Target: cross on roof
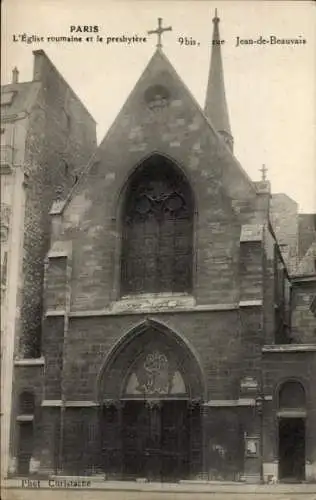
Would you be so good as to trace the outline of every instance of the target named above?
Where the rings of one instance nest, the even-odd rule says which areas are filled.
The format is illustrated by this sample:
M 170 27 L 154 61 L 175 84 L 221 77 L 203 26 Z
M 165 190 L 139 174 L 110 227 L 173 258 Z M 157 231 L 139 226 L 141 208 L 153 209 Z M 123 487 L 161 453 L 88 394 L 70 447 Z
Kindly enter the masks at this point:
M 153 34 L 157 34 L 157 39 L 158 37 L 157 44 L 157 48 L 162 48 L 161 37 L 162 37 L 162 33 L 166 31 L 172 31 L 172 27 L 171 26 L 164 28 L 162 26 L 162 18 L 158 18 L 158 28 L 155 30 L 151 30 L 147 32 L 149 34 L 147 35 Z
M 213 19 L 213 23 L 216 23 L 217 21 L 217 24 L 220 20 L 218 16 L 217 9 L 216 7 L 215 10 L 215 15 Z
M 262 174 L 262 178 L 261 179 L 262 181 L 266 181 L 266 175 L 268 170 L 265 164 L 263 164 L 261 168 L 258 170 L 260 170 Z

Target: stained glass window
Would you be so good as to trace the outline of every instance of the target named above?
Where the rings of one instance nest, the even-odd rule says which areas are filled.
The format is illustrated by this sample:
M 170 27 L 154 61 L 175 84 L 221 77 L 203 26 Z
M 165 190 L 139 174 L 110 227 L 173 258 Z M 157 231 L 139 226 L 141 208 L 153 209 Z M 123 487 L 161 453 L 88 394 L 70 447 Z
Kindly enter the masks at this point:
M 159 155 L 154 155 L 148 159 L 140 166 L 132 177 L 127 191 L 123 215 L 123 231 L 121 273 L 122 295 L 130 294 L 171 292 L 175 293 L 190 292 L 192 287 L 192 252 L 193 230 L 193 199 L 190 187 L 180 170 L 169 160 Z

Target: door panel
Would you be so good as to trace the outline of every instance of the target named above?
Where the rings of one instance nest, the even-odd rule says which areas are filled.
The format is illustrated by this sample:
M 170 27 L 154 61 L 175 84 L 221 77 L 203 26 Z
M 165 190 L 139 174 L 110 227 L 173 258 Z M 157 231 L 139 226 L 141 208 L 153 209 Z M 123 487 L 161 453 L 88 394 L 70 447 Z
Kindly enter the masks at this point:
M 169 401 L 164 403 L 161 416 L 162 422 L 161 450 L 162 452 L 162 475 L 163 479 L 176 479 L 180 477 L 186 477 L 189 471 L 189 431 L 188 408 L 187 401 Z
M 190 433 L 187 401 L 161 401 L 156 404 L 151 404 L 141 401 L 127 401 L 124 407 L 122 417 L 122 436 L 123 472 L 125 477 L 145 477 L 151 480 L 173 480 L 187 477 L 189 471 Z

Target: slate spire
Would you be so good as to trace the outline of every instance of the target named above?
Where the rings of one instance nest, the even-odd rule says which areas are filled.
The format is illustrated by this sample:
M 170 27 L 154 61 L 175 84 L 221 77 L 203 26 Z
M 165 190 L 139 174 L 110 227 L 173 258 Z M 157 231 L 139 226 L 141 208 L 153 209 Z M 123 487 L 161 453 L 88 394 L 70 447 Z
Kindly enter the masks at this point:
M 220 20 L 217 14 L 217 9 L 215 9 L 215 15 L 213 19 L 214 28 L 213 29 L 212 46 L 211 59 L 208 81 L 205 104 L 204 110 L 205 114 L 210 120 L 217 132 L 221 134 L 229 148 L 233 151 L 233 138 L 230 126 L 228 110 L 225 92 L 224 77 L 221 50 L 221 46 L 219 30 L 219 24 Z

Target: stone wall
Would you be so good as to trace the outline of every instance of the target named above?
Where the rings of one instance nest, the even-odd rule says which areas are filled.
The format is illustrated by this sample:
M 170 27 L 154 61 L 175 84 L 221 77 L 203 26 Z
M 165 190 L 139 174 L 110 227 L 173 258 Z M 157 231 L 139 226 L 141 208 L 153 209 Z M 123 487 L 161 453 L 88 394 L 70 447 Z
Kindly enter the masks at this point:
M 25 166 L 29 181 L 26 196 L 25 212 L 23 270 L 23 296 L 21 317 L 22 323 L 20 345 L 21 354 L 27 357 L 40 355 L 43 279 L 44 269 L 43 264 L 45 255 L 49 248 L 50 234 L 50 222 L 49 211 L 53 201 L 59 196 L 64 198 L 73 185 L 79 173 L 88 161 L 96 145 L 95 122 L 43 51 L 35 51 L 34 80 L 41 82 L 41 88 L 36 102 L 30 115 L 26 141 Z
M 293 281 L 291 293 L 291 334 L 295 343 L 300 344 L 316 344 L 316 319 L 315 312 L 313 309 L 312 303 L 316 296 L 316 279 L 309 281 L 300 280 L 298 279 Z

